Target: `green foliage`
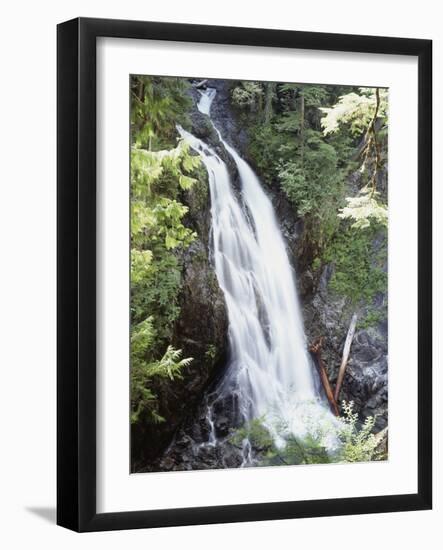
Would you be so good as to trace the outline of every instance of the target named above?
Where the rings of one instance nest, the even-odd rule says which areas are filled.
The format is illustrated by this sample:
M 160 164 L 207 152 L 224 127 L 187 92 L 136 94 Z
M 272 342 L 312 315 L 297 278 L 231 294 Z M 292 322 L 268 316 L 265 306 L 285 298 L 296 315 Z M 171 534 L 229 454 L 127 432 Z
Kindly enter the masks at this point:
M 276 129 L 276 124 L 266 125 L 259 123 L 249 127 L 250 140 L 249 147 L 249 152 L 255 164 L 264 178 L 264 181 L 269 184 L 275 180 L 278 176 L 278 172 L 281 165 L 281 160 L 283 160 L 282 151 L 288 142 L 284 134 Z
M 253 447 L 256 449 L 270 450 L 274 444 L 273 439 L 268 429 L 263 425 L 263 418 L 257 418 L 245 423 L 245 425 L 233 432 L 230 437 L 230 443 L 241 448 L 243 440 L 248 439 Z
M 353 410 L 353 402 L 348 402 L 344 401 L 342 404 L 343 414 L 342 418 L 343 422 L 343 426 L 339 434 L 342 444 L 338 462 L 363 462 L 380 459 L 381 455 L 377 449 L 379 443 L 372 431 L 375 424 L 375 417 L 367 417 L 361 427 L 358 426 L 358 415 Z
M 353 219 L 355 228 L 364 228 L 370 226 L 371 220 L 387 225 L 388 214 L 387 207 L 381 200 L 380 193 L 377 189 L 378 174 L 382 171 L 386 163 L 387 155 L 388 90 L 378 88 L 370 89 L 361 87 L 359 95 L 354 92 L 341 96 L 337 104 L 330 108 L 321 109 L 325 115 L 321 121 L 325 136 L 348 130 L 352 136 L 362 138 L 359 155 L 362 159 L 360 165 L 361 180 L 364 184 L 356 197 L 346 197 L 347 206 L 340 210 L 339 217 Z
M 282 96 L 282 100 L 288 105 L 296 106 L 297 101 L 299 101 L 302 97 L 306 107 L 313 107 L 318 108 L 328 102 L 330 93 L 330 87 L 328 86 L 305 84 L 291 83 L 284 83 L 279 85 L 279 90 Z
M 264 418 L 254 419 L 232 433 L 230 437 L 230 442 L 241 449 L 244 440 L 248 439 L 256 455 L 259 466 L 338 463 L 347 462 L 362 462 L 378 460 L 382 459 L 382 454 L 378 449 L 380 442 L 372 432 L 375 424 L 375 417 L 367 417 L 361 425 L 358 420 L 358 416 L 354 411 L 354 403 L 343 401 L 342 405 L 343 415 L 333 422 L 327 419 L 311 419 L 311 425 L 308 433 L 301 437 L 297 437 L 285 430 L 283 425 L 278 427 L 283 439 L 283 444 L 276 445 L 270 431 L 264 424 Z M 327 445 L 327 440 L 335 442 L 333 446 Z
M 200 158 L 192 154 L 187 144 L 177 138 L 176 123 L 186 123 L 190 101 L 186 92 L 188 85 L 184 79 L 137 76 L 131 80 L 131 131 L 132 135 L 131 166 L 131 423 L 159 422 L 163 420 L 161 413 L 161 401 L 155 388 L 163 387 L 162 395 L 170 390 L 171 383 L 182 376 L 182 369 L 191 363 L 192 358 L 181 358 L 182 351 L 171 346 L 172 328 L 180 312 L 178 300 L 181 286 L 181 276 L 182 268 L 178 251 L 187 248 L 197 236 L 186 224 L 184 219 L 189 209 L 179 201 L 181 194 L 193 187 L 196 182 L 196 172 L 200 165 Z
M 150 250 L 138 250 L 134 248 L 131 251 L 131 284 L 136 285 L 142 282 L 143 280 L 148 279 L 151 273 L 152 253 Z
M 340 182 L 337 172 L 337 156 L 334 148 L 330 145 L 321 141 L 318 133 L 311 130 L 306 142 L 307 147 L 304 153 L 304 165 L 296 160 L 283 163 L 278 173 L 282 187 L 290 200 L 292 201 L 300 215 L 304 216 L 309 213 L 320 213 L 324 206 L 336 197 L 340 190 Z
M 249 153 L 267 183 L 280 186 L 304 222 L 304 257 L 317 271 L 325 261 L 338 263 L 332 286 L 338 292 L 352 296 L 352 300 L 359 301 L 358 292 L 363 289 L 362 299 L 373 294 L 373 287 L 381 288 L 382 275 L 372 269 L 371 261 L 364 261 L 362 243 L 356 232 L 351 235 L 358 238 L 354 246 L 351 240 L 348 227 L 365 231 L 370 227 L 387 226 L 387 209 L 383 192 L 375 190 L 374 181 L 384 164 L 386 155 L 387 90 L 371 88 L 356 88 L 300 84 L 277 84 L 274 115 L 267 125 L 260 117 L 249 114 L 248 124 L 250 139 Z M 347 196 L 346 177 L 360 167 L 360 189 L 356 196 Z M 372 244 L 363 236 L 365 255 L 372 257 Z M 353 252 L 357 253 L 356 268 L 353 264 Z M 336 250 L 340 257 L 336 260 L 334 256 Z M 352 281 L 357 270 L 356 281 Z M 350 255 L 345 261 L 345 253 Z
M 181 266 L 175 250 L 188 247 L 196 237 L 195 232 L 185 225 L 183 220 L 189 209 L 178 200 L 180 191 L 187 190 L 197 181 L 192 175 L 200 164 L 200 158 L 190 154 L 188 146 L 181 142 L 173 149 L 154 152 L 132 147 L 131 163 L 131 305 L 132 321 L 136 323 L 148 316 L 154 316 L 159 342 L 154 344 L 154 351 L 158 352 L 171 336 L 171 328 L 179 313 L 178 301 L 181 279 Z
M 231 97 L 234 105 L 240 108 L 247 108 L 253 111 L 261 110 L 263 106 L 263 100 L 264 94 L 263 83 L 248 81 L 241 81 L 231 92 Z
M 159 403 L 157 395 L 151 390 L 150 383 L 154 378 L 173 380 L 182 376 L 182 369 L 192 363 L 192 358 L 181 359 L 182 352 L 169 345 L 161 358 L 156 361 L 149 360 L 150 351 L 153 341 L 156 336 L 152 317 L 149 317 L 140 323 L 132 327 L 131 332 L 131 423 L 136 423 L 140 421 L 161 422 L 165 419 L 159 414 Z
M 131 215 L 132 243 L 136 246 L 142 246 L 144 243 L 149 244 L 154 251 L 163 246 L 168 250 L 176 248 L 180 246 L 185 247 L 192 243 L 197 235 L 191 230 L 182 224 L 182 220 L 188 210 L 188 208 L 176 200 L 172 200 L 166 197 L 159 197 L 156 202 L 152 206 L 143 201 L 138 201 L 134 199 L 131 204 Z
M 319 439 L 310 435 L 299 438 L 292 436 L 287 437 L 283 448 L 273 447 L 265 456 L 262 465 L 267 466 L 279 465 L 322 464 L 333 462 L 333 457 Z
M 312 107 L 319 108 L 327 102 L 329 94 L 327 87 L 323 86 L 313 85 L 300 85 L 300 97 L 303 97 L 306 107 Z
M 184 141 L 180 141 L 177 146 L 170 150 L 148 151 L 135 145 L 131 149 L 131 196 L 137 199 L 149 199 L 156 195 L 168 193 L 168 197 L 175 197 L 180 189 L 187 190 L 191 188 L 196 180 L 188 175 L 201 165 L 200 157 L 190 154 L 189 146 Z
M 386 229 L 374 226 L 362 230 L 345 224 L 337 232 L 325 251 L 323 257 L 324 262 L 334 265 L 334 272 L 330 282 L 331 289 L 340 295 L 348 298 L 353 305 L 370 304 L 377 293 L 385 290 L 387 283 L 387 273 L 382 269 L 386 256 L 386 241 L 380 250 L 376 251 L 373 243 L 377 236 L 386 235 Z
M 345 169 L 349 169 L 349 162 L 344 166 L 350 155 L 350 138 L 339 135 L 327 139 L 323 134 L 320 123 L 321 115 L 320 106 L 336 98 L 333 87 L 295 84 L 278 84 L 276 90 L 276 111 L 268 124 L 263 124 L 260 118 L 255 125 L 250 126 L 250 155 L 268 183 L 275 182 L 281 187 L 299 215 L 304 218 L 306 231 L 309 235 L 309 245 L 314 257 L 318 255 L 339 226 L 338 211 L 344 204 L 344 187 Z
M 354 221 L 351 227 L 362 229 L 369 227 L 372 221 L 374 223 L 379 223 L 387 227 L 388 221 L 388 211 L 387 206 L 377 201 L 378 193 L 367 188 L 363 188 L 357 197 L 346 197 L 347 206 L 341 209 L 340 210 L 339 217 L 343 219 L 350 219 Z
M 386 312 L 378 310 L 373 309 L 369 309 L 369 310 L 363 318 L 358 321 L 357 325 L 358 329 L 366 329 L 375 326 L 384 319 L 386 318 Z
M 131 315 L 132 323 L 140 322 L 148 313 L 154 317 L 158 342 L 153 342 L 153 351 L 156 356 L 170 338 L 173 325 L 180 312 L 178 297 L 181 285 L 181 266 L 179 261 L 173 253 L 163 251 L 143 274 L 134 269 L 131 274 Z
M 322 119 L 322 125 L 325 135 L 338 132 L 343 125 L 347 125 L 353 135 L 359 136 L 366 132 L 368 127 L 373 119 L 377 100 L 374 88 L 361 88 L 359 93 L 352 92 L 340 97 L 339 101 L 331 108 L 324 107 L 320 109 L 325 115 Z M 378 116 L 385 124 L 387 120 L 388 97 L 388 93 L 387 89 L 380 89 L 380 104 L 378 110 Z
M 174 144 L 176 132 L 175 127 L 177 123 L 186 124 L 187 116 L 191 101 L 186 92 L 189 86 L 186 80 L 182 78 L 138 76 L 131 77 L 131 126 L 132 142 L 137 148 L 160 149 L 165 146 L 170 146 Z
M 322 141 L 320 137 L 320 133 L 313 130 L 307 130 L 304 149 L 296 152 L 293 156 L 294 160 L 281 162 L 280 167 L 277 174 L 282 188 L 300 216 L 304 217 L 309 234 L 312 249 L 317 253 L 324 247 L 339 226 L 337 212 L 342 203 L 344 191 L 343 179 L 338 166 L 338 159 L 335 149 L 329 144 Z
M 205 353 L 206 358 L 210 361 L 213 362 L 217 355 L 217 348 L 215 345 L 211 344 L 209 344 Z

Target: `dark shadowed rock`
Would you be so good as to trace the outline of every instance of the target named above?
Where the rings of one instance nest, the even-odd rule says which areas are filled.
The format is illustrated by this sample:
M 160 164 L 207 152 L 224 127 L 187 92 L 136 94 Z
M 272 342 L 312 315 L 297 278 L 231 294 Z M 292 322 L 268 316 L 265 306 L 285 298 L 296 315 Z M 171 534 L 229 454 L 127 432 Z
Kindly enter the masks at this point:
M 370 328 L 362 329 L 357 328 L 352 344 L 350 356 L 339 399 L 354 402 L 354 408 L 362 419 L 368 416 L 376 416 L 375 432 L 386 427 L 388 420 L 388 367 L 387 324 L 386 319 L 382 319 Z M 368 307 L 352 308 L 344 298 L 337 297 L 329 288 L 329 282 L 334 270 L 330 267 L 325 265 L 312 296 L 304 297 L 305 329 L 310 342 L 319 336 L 324 336 L 323 357 L 331 383 L 335 385 L 342 356 L 344 343 L 354 310 L 362 321 L 368 312 Z M 372 311 L 384 312 L 387 295 L 382 295 L 382 300 L 376 296 L 372 305 Z

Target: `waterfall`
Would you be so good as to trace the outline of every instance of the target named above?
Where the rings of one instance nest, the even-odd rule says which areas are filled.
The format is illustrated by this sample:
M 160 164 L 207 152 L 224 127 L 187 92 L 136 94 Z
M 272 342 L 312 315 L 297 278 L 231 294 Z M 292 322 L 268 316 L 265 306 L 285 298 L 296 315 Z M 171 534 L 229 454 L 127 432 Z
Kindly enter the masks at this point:
M 308 352 L 301 311 L 296 290 L 295 278 L 271 202 L 264 191 L 258 177 L 232 146 L 227 143 L 213 123 L 220 140 L 234 161 L 237 168 L 241 185 L 241 194 L 237 193 L 232 185 L 226 164 L 214 150 L 202 141 L 180 127 L 178 132 L 201 157 L 208 173 L 211 204 L 213 258 L 218 282 L 224 294 L 228 313 L 230 357 L 229 365 L 216 391 L 218 398 L 233 394 L 243 422 L 259 417 L 274 436 L 277 445 L 282 444 L 282 433 L 287 432 L 296 434 L 305 433 L 312 416 L 328 416 L 329 412 L 320 399 L 316 387 L 312 362 Z M 201 94 L 198 110 L 209 116 L 216 90 L 208 89 Z M 211 426 L 211 438 L 214 438 L 212 418 L 208 412 Z M 250 451 L 246 441 L 244 446 Z

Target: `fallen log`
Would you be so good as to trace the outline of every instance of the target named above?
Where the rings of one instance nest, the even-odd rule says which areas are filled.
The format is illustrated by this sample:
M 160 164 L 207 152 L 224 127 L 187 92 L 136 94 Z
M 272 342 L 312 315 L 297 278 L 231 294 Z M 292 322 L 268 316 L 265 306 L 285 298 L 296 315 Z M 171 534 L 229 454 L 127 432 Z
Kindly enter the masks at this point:
M 195 89 L 200 89 L 206 87 L 208 81 L 209 80 L 205 79 L 201 81 L 193 84 L 193 87 L 197 88 Z
M 323 337 L 319 337 L 316 341 L 313 342 L 309 348 L 309 351 L 313 354 L 315 358 L 315 362 L 319 375 L 322 384 L 331 409 L 334 415 L 339 416 L 339 412 L 337 404 L 335 399 L 333 393 L 326 370 L 324 363 L 322 359 L 321 354 L 323 342 Z
M 349 358 L 350 350 L 352 342 L 355 332 L 357 321 L 357 315 L 355 312 L 352 317 L 346 338 L 344 347 L 343 352 L 342 359 L 338 374 L 337 381 L 335 389 L 334 398 L 336 402 L 339 400 L 339 396 Z

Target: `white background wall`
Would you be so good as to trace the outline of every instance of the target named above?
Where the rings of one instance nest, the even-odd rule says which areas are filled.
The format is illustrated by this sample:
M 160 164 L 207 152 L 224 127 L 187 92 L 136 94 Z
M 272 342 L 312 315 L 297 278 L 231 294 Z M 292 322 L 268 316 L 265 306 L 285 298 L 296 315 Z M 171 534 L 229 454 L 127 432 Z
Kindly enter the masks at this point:
M 443 120 L 440 99 L 443 94 L 443 35 L 439 2 L 430 0 L 394 2 L 375 0 L 364 2 L 341 0 L 317 0 L 313 2 L 278 0 L 264 4 L 256 1 L 171 0 L 167 2 L 108 0 L 51 2 L 5 2 L 1 10 L 0 159 L 0 249 L 1 253 L 0 286 L 0 408 L 1 430 L 0 477 L 0 544 L 9 549 L 33 547 L 58 548 L 93 548 L 103 544 L 108 548 L 135 547 L 196 549 L 241 548 L 266 549 L 275 547 L 304 548 L 354 548 L 361 549 L 413 547 L 428 543 L 432 549 L 441 544 L 443 489 L 439 472 L 435 467 L 435 509 L 431 512 L 421 512 L 152 530 L 77 535 L 54 525 L 55 511 L 55 145 L 56 54 L 55 27 L 58 22 L 78 16 L 103 17 L 290 29 L 301 30 L 430 38 L 434 39 L 434 143 L 435 281 L 442 277 L 440 242 L 442 223 L 438 215 L 442 202 L 442 165 L 438 157 L 443 145 L 439 128 Z M 434 329 L 436 341 L 434 348 L 435 398 L 437 402 L 443 378 L 439 370 L 441 349 L 437 340 L 442 328 L 440 313 L 435 313 Z M 442 461 L 441 442 L 442 405 L 435 402 L 435 465 Z M 441 290 L 434 289 L 435 311 L 442 308 Z

